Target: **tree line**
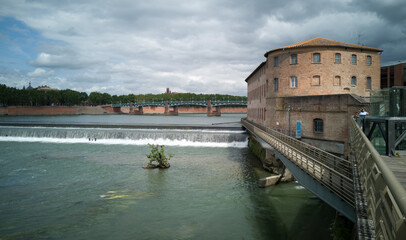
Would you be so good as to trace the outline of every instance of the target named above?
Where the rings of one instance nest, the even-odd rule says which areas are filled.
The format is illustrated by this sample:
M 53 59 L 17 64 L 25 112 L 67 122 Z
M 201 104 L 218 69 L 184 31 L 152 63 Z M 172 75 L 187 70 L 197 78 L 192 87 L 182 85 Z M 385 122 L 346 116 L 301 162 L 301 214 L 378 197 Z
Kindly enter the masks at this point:
M 159 94 L 141 94 L 137 95 L 133 94 L 123 95 L 111 95 L 107 93 L 93 92 L 89 94 L 68 89 L 62 90 L 46 90 L 48 91 L 33 89 L 19 89 L 0 84 L 0 106 L 64 106 L 87 105 L 102 105 L 135 102 L 148 102 L 171 101 L 205 101 L 209 100 L 216 101 L 220 100 L 239 101 L 245 101 L 248 99 L 244 96 L 238 96 L 219 94 L 205 94 L 185 93 L 169 94 L 165 93 Z

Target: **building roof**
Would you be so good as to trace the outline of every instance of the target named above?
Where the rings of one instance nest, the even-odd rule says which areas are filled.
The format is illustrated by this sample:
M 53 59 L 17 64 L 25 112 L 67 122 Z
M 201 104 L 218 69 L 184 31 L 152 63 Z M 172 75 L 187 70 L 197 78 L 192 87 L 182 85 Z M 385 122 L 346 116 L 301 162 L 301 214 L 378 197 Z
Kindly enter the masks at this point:
M 252 76 L 260 69 L 262 69 L 260 68 L 266 64 L 266 62 L 262 62 L 249 76 L 245 79 L 245 82 L 248 82 L 248 79 Z
M 343 42 L 317 37 L 318 38 L 315 38 L 303 41 L 289 45 L 279 48 L 274 49 L 266 52 L 265 56 L 266 58 L 268 54 L 281 50 L 292 49 L 298 48 L 315 47 L 340 47 L 347 48 L 360 49 L 379 52 L 383 52 L 383 50 L 381 49 L 359 45 Z

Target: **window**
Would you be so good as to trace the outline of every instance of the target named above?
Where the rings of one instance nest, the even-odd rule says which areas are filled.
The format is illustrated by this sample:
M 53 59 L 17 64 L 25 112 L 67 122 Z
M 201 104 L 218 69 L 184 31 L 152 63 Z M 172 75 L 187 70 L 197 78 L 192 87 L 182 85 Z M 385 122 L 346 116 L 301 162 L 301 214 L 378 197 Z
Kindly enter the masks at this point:
M 340 53 L 336 53 L 335 56 L 335 62 L 336 64 L 340 64 L 341 62 L 341 54 Z
M 292 54 L 291 57 L 291 64 L 297 64 L 297 54 Z
M 279 85 L 278 78 L 274 78 L 274 91 L 277 92 L 278 92 Z
M 367 56 L 367 65 L 371 65 L 372 61 L 372 60 L 371 56 Z
M 278 57 L 274 57 L 274 67 L 275 67 L 279 65 L 278 62 Z
M 357 57 L 354 53 L 352 56 L 352 64 L 356 65 L 357 63 Z
M 352 76 L 351 83 L 352 86 L 356 86 L 357 82 L 356 77 L 354 76 Z
M 335 76 L 333 84 L 335 86 L 341 86 L 341 77 L 339 76 Z
M 297 88 L 298 84 L 297 81 L 297 77 L 296 76 L 292 76 L 291 79 L 291 88 Z
M 320 76 L 318 75 L 315 76 L 314 75 L 311 83 L 312 86 L 319 86 L 320 84 Z
M 320 53 L 314 53 L 313 56 L 313 63 L 320 63 L 321 62 Z
M 367 90 L 371 90 L 371 77 L 367 77 L 366 80 L 366 88 Z
M 323 133 L 323 120 L 319 118 L 315 118 L 317 119 L 314 119 L 314 132 L 319 133 Z

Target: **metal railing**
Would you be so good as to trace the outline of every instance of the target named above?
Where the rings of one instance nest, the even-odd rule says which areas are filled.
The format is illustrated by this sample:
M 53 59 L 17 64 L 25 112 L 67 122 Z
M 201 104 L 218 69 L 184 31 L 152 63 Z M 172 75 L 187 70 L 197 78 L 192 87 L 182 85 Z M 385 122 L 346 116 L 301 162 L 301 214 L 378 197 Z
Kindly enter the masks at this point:
M 373 221 L 375 229 L 375 234 L 377 239 L 406 239 L 406 194 L 405 190 L 385 163 L 360 128 L 359 128 L 354 119 L 351 119 L 351 154 L 355 157 L 355 161 L 359 174 L 363 194 L 367 200 L 368 218 Z
M 205 100 L 205 101 L 186 100 L 188 101 L 167 101 L 170 106 L 183 106 L 185 105 L 208 106 L 209 101 Z M 218 100 L 214 101 L 211 101 L 211 105 L 214 106 L 245 106 L 247 105 L 247 101 L 222 100 Z M 155 101 L 151 102 L 134 102 L 132 106 L 136 107 L 143 106 L 141 107 L 150 106 L 163 106 L 165 105 L 165 101 Z M 112 104 L 112 107 L 128 107 L 132 104 L 130 103 L 115 103 L 117 104 Z
M 351 206 L 355 207 L 354 196 L 354 186 L 352 178 L 352 166 L 351 162 L 333 155 L 300 141 L 271 129 L 256 124 L 242 118 L 242 123 L 245 128 L 259 137 L 311 176 Z

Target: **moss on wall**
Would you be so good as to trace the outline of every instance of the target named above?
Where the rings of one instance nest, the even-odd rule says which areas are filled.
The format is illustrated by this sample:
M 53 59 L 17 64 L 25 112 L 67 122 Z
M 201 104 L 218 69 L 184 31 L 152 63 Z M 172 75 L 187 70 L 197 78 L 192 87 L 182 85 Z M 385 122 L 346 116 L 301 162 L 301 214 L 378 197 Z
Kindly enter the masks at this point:
M 261 162 L 265 161 L 266 157 L 266 151 L 255 138 L 254 136 L 250 135 L 249 140 L 249 141 L 248 145 L 252 153 L 261 160 Z

